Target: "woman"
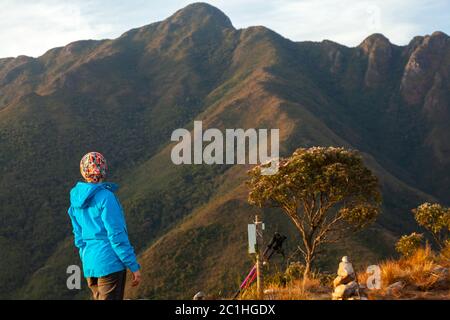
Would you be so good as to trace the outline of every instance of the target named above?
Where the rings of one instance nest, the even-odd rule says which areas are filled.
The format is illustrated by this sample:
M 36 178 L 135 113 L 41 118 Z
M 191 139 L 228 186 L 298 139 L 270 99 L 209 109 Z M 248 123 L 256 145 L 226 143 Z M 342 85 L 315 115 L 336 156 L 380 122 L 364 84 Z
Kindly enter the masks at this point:
M 78 249 L 83 266 L 83 271 L 93 295 L 93 300 L 123 300 L 126 278 L 126 270 L 129 269 L 133 273 L 132 286 L 138 286 L 141 280 L 140 266 L 137 262 L 134 250 L 129 241 L 123 210 L 114 192 L 118 189 L 117 185 L 104 182 L 107 174 L 107 164 L 105 158 L 99 152 L 91 152 L 83 157 L 80 164 L 80 171 L 86 182 L 80 182 L 70 191 L 70 198 L 71 206 L 68 211 L 72 222 L 75 241 L 75 245 Z

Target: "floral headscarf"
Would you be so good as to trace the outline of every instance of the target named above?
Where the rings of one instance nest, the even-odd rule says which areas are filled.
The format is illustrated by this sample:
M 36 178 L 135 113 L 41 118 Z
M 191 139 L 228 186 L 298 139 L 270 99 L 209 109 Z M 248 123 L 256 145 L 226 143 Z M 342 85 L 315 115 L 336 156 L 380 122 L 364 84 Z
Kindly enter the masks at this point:
M 80 163 L 80 170 L 81 174 L 86 181 L 92 183 L 97 183 L 106 178 L 107 170 L 107 164 L 106 160 L 103 155 L 97 152 L 90 152 L 83 157 Z

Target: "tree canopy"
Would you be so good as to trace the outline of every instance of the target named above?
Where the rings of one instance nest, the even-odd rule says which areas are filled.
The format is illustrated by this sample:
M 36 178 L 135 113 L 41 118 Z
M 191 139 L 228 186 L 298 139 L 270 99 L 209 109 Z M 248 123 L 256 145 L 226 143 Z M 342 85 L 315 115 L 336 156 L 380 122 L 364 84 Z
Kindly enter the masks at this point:
M 342 231 L 350 229 L 359 230 L 375 220 L 380 210 L 381 196 L 378 185 L 378 180 L 364 164 L 361 155 L 356 151 L 333 147 L 316 147 L 307 149 L 303 148 L 297 150 L 288 158 L 280 159 L 280 165 L 278 173 L 273 175 L 261 175 L 262 164 L 249 171 L 250 179 L 248 183 L 250 190 L 248 199 L 249 203 L 258 207 L 279 207 L 287 214 L 299 231 L 302 239 L 302 244 L 299 248 L 305 258 L 305 278 L 310 271 L 311 264 L 318 252 L 318 247 L 324 243 L 333 242 L 340 238 Z

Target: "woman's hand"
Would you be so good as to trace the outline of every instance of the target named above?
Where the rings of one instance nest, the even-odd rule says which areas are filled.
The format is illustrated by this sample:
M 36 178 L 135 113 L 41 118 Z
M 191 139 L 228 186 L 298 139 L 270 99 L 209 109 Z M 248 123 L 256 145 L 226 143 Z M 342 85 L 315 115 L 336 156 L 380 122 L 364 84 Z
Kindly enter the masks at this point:
M 133 273 L 132 274 L 132 287 L 134 287 L 138 286 L 141 282 L 141 273 L 139 269 L 138 271 L 137 271 Z

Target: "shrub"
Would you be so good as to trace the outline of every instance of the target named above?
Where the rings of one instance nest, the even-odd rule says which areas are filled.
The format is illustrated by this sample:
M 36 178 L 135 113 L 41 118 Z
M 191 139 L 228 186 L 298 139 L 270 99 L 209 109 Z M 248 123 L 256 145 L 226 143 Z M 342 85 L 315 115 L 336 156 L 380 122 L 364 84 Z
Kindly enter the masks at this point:
M 299 262 L 292 262 L 288 267 L 285 272 L 287 276 L 291 279 L 301 279 L 303 275 L 305 268 L 304 264 L 303 264 Z
M 439 248 L 442 249 L 445 247 L 446 243 L 449 239 L 450 227 L 450 208 L 443 207 L 439 204 L 424 203 L 417 208 L 412 210 L 415 218 L 418 224 L 423 227 L 430 232 Z
M 396 245 L 396 250 L 405 257 L 409 257 L 413 255 L 421 246 L 423 239 L 423 235 L 421 234 L 413 233 L 409 235 L 405 235 L 400 238 Z

